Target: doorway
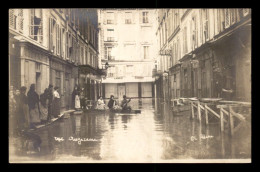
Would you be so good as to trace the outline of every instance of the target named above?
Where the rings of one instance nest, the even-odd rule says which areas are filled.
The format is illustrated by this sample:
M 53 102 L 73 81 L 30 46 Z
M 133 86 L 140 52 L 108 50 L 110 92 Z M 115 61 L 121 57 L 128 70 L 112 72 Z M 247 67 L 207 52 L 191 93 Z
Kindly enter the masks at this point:
M 118 98 L 121 99 L 123 98 L 123 95 L 125 95 L 125 85 L 123 84 L 118 84 Z
M 41 94 L 41 83 L 40 85 L 41 81 L 40 83 L 40 77 L 41 73 L 40 72 L 36 72 L 36 92 L 39 94 Z

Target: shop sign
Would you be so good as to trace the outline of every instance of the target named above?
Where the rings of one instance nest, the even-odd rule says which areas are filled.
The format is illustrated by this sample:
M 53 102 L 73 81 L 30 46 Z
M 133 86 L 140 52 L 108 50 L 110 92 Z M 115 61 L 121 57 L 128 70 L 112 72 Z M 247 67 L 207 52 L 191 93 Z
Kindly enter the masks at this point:
M 36 50 L 25 48 L 24 50 L 24 54 L 25 56 L 30 58 L 39 62 L 43 62 L 48 63 L 48 57 L 45 55 Z
M 167 50 L 160 50 L 160 55 L 165 56 L 171 56 L 172 55 L 172 51 L 169 49 L 165 49 Z
M 63 69 L 63 65 L 59 63 L 52 61 L 51 66 L 52 68 L 58 70 L 62 71 Z

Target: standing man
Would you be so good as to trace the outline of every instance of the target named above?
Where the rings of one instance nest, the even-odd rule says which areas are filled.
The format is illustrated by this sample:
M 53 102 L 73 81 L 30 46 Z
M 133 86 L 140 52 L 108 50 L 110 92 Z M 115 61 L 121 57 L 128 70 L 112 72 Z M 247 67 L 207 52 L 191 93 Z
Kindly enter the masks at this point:
M 47 100 L 48 104 L 47 102 L 48 108 L 48 113 L 47 122 L 50 122 L 52 113 L 52 109 L 53 97 L 53 85 L 50 84 L 47 90 Z

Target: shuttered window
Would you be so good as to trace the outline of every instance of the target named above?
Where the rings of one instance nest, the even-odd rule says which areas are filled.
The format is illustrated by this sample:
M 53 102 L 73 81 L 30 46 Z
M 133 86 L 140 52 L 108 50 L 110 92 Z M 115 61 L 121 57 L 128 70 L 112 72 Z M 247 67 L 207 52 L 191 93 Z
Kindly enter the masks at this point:
M 56 39 L 56 40 L 57 54 L 60 55 L 60 29 L 59 25 L 57 25 L 56 30 L 57 30 L 56 33 L 57 34 Z
M 148 16 L 148 12 L 142 12 L 142 17 L 143 15 L 142 22 L 145 23 L 149 23 Z
M 9 12 L 9 27 L 13 28 L 14 30 L 16 26 L 16 22 L 14 21 L 16 21 L 14 13 L 14 9 L 10 9 Z
M 229 27 L 230 25 L 230 16 L 229 9 L 225 9 L 225 28 Z
M 23 14 L 23 9 L 19 9 L 18 12 L 18 28 L 20 32 L 23 32 L 23 19 L 24 21 Z

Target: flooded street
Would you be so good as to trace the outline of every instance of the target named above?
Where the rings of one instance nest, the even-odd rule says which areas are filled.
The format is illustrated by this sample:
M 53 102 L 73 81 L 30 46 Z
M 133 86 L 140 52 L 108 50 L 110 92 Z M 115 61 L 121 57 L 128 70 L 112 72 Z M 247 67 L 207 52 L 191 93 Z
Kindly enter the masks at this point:
M 190 120 L 190 111 L 181 116 L 175 116 L 169 109 L 169 105 L 158 100 L 147 98 L 148 99 L 133 99 L 130 104 L 133 109 L 141 109 L 141 114 L 128 114 L 128 115 L 109 113 L 101 113 L 97 114 L 91 113 L 84 113 L 80 115 L 70 115 L 69 118 L 60 120 L 47 127 L 35 131 L 31 137 L 26 136 L 10 140 L 10 154 L 13 154 L 12 159 L 18 161 L 37 161 L 50 162 L 54 160 L 57 162 L 61 161 L 68 162 L 132 162 L 159 162 L 183 159 L 251 159 L 251 134 L 250 129 L 239 132 L 231 138 L 226 133 L 222 134 L 219 129 L 219 123 L 213 120 L 207 127 L 202 121 L 201 125 L 196 119 Z M 26 140 L 34 140 L 39 137 L 41 141 L 40 148 L 40 152 L 32 153 L 28 150 L 32 145 L 27 146 L 22 146 Z

